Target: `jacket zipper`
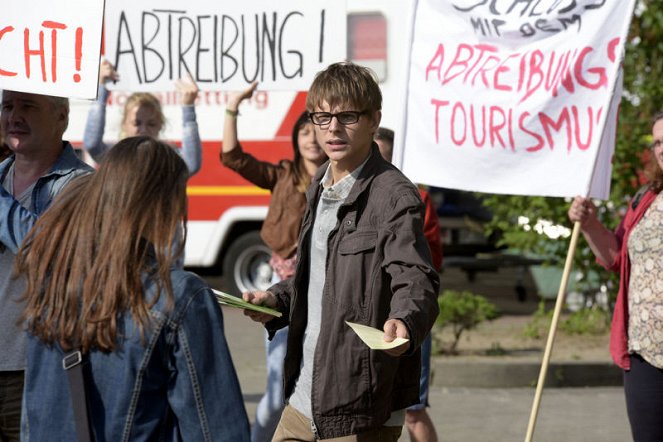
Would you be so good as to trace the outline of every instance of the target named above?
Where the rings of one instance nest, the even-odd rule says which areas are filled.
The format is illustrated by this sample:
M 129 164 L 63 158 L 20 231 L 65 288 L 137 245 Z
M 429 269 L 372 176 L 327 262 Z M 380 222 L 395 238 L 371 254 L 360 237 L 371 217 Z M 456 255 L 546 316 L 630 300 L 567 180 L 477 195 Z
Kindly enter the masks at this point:
M 320 440 L 317 427 L 312 419 L 310 423 L 311 426 L 311 430 L 313 434 L 316 441 L 319 440 Z

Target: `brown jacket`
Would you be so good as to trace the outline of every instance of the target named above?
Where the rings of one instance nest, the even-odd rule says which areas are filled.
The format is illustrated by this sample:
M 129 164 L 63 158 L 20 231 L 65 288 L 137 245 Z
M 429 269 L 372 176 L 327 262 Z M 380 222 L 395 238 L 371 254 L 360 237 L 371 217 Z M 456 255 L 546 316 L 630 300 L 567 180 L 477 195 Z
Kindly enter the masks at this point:
M 221 160 L 224 165 L 238 173 L 244 178 L 259 187 L 270 190 L 272 194 L 267 215 L 263 223 L 260 234 L 264 242 L 271 250 L 282 258 L 289 258 L 295 253 L 297 246 L 297 239 L 306 203 L 305 195 L 298 190 L 293 169 L 295 165 L 291 160 L 283 160 L 277 164 L 260 161 L 251 155 L 243 151 L 238 143 L 236 148 L 229 152 L 222 152 Z
M 374 144 L 371 155 L 346 200 L 339 209 L 336 227 L 330 232 L 326 269 L 322 304 L 322 321 L 314 358 L 312 405 L 314 421 L 321 439 L 339 437 L 359 433 L 382 426 L 393 411 L 402 409 L 419 401 L 420 345 L 431 328 L 438 313 L 437 297 L 439 285 L 438 273 L 432 268 L 430 251 L 423 232 L 423 205 L 416 187 L 392 165 L 384 160 Z M 307 296 L 311 231 L 321 190 L 320 181 L 326 168 L 323 164 L 307 192 L 307 206 L 303 221 L 295 276 L 268 289 L 277 297 L 283 317 L 266 323 L 270 332 L 289 324 L 287 354 L 284 366 L 285 396 L 291 395 L 300 370 L 303 340 L 307 322 Z M 380 351 L 371 351 L 344 322 L 351 321 L 381 329 L 389 318 L 401 319 L 408 327 L 411 345 L 407 353 L 397 358 Z

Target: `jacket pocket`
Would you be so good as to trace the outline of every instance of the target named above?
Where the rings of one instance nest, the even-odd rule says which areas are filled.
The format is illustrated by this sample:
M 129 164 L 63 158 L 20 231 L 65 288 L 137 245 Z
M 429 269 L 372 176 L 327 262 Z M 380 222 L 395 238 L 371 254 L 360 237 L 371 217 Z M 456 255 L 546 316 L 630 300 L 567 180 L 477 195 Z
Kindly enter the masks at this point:
M 377 242 L 377 231 L 357 231 L 348 235 L 339 242 L 339 253 L 342 255 L 351 255 L 374 250 Z

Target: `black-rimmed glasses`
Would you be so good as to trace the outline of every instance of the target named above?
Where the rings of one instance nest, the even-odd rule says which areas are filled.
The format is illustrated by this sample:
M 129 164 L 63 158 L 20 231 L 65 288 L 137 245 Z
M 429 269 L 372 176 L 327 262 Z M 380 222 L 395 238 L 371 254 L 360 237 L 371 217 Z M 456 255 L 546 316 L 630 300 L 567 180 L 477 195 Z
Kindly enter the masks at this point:
M 308 114 L 313 124 L 322 126 L 322 125 L 329 125 L 335 116 L 339 124 L 346 125 L 357 123 L 361 115 L 366 113 L 366 111 L 343 111 L 338 113 L 320 112 L 312 112 Z

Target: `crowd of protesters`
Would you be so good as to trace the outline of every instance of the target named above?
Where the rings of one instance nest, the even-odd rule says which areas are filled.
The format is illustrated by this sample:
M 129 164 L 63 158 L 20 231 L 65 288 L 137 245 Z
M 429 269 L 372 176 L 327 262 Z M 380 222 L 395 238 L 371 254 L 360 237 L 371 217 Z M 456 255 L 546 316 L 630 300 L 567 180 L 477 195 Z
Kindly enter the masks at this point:
M 99 98 L 90 108 L 83 145 L 97 163 L 97 171 L 82 161 L 63 136 L 69 121 L 68 99 L 4 89 L 0 117 L 0 335 L 0 440 L 57 440 L 398 441 L 404 426 L 413 441 L 437 441 L 437 433 L 426 411 L 430 364 L 431 328 L 437 315 L 442 251 L 438 222 L 428 196 L 391 164 L 393 132 L 380 127 L 383 96 L 371 70 L 349 62 L 335 63 L 317 74 L 307 94 L 306 109 L 292 128 L 293 158 L 271 164 L 244 152 L 237 136 L 238 107 L 256 91 L 257 82 L 231 96 L 225 109 L 221 163 L 273 195 L 260 235 L 272 251 L 273 284 L 268 290 L 243 293 L 244 301 L 278 310 L 280 317 L 249 309 L 244 313 L 266 327 L 268 381 L 251 430 L 223 328 L 223 315 L 210 288 L 201 278 L 182 269 L 187 207 L 186 182 L 201 166 L 202 152 L 194 108 L 199 89 L 191 77 L 175 83 L 183 102 L 183 147 L 177 150 L 157 139 L 166 122 L 158 98 L 148 93 L 134 93 L 126 102 L 119 142 L 111 146 L 102 142 L 108 93 L 104 85 L 119 75 L 107 61 L 101 63 Z M 634 440 L 663 440 L 663 352 L 660 339 L 663 303 L 658 227 L 663 226 L 663 115 L 654 117 L 652 159 L 646 171 L 650 182 L 635 196 L 620 226 L 613 233 L 599 222 L 592 200 L 576 197 L 568 211 L 569 220 L 577 222 L 599 262 L 622 277 L 612 326 L 611 349 L 616 363 L 623 369 L 627 408 Z M 370 350 L 345 322 L 359 323 L 381 330 L 387 344 L 399 338 L 405 341 L 386 350 Z

